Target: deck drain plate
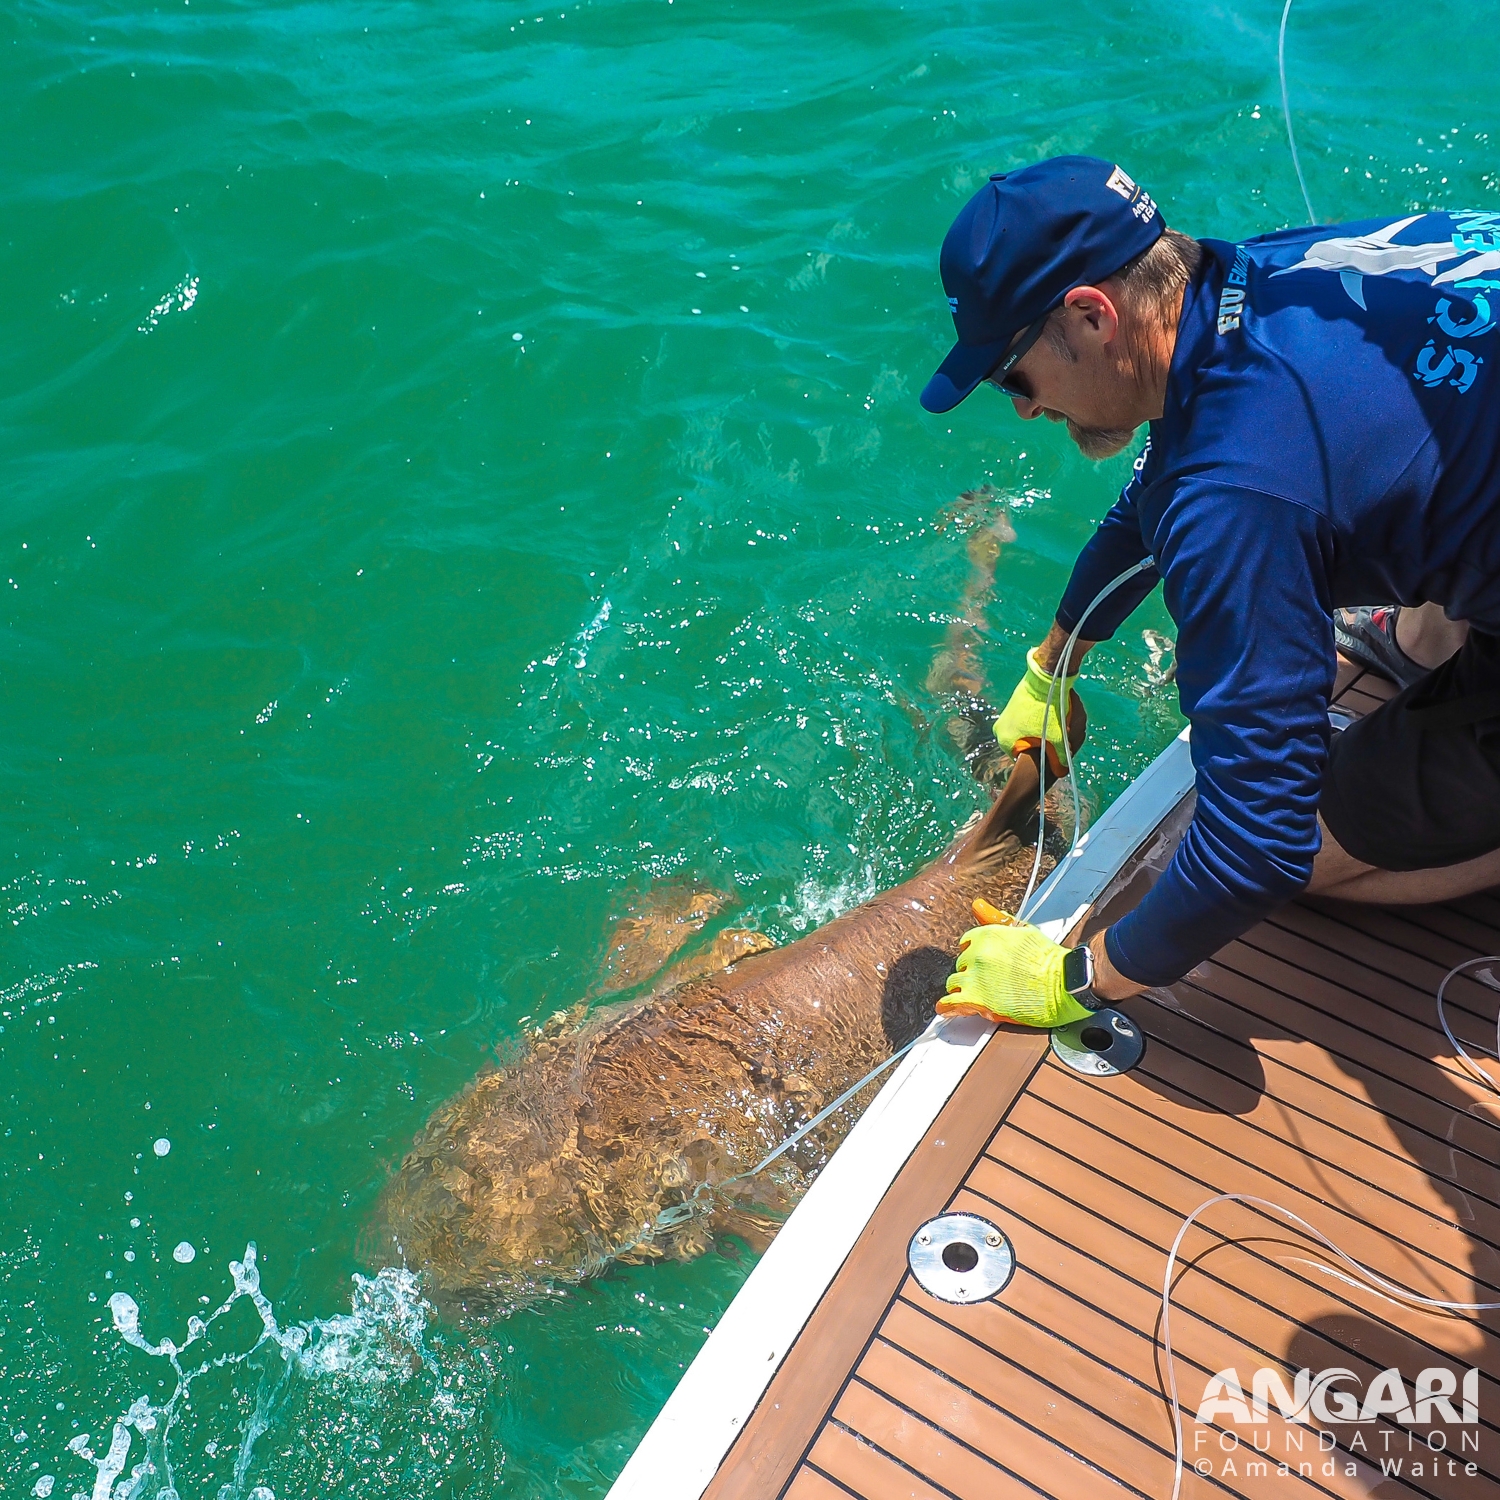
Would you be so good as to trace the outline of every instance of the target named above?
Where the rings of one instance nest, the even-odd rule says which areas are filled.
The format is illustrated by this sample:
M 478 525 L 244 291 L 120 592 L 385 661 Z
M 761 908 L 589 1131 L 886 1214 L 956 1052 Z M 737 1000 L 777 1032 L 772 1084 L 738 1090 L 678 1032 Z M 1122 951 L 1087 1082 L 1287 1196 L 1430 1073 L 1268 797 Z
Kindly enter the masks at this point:
M 1125 1015 L 1113 1009 L 1103 1008 L 1080 1020 L 1051 1032 L 1051 1049 L 1062 1063 L 1076 1072 L 1093 1077 L 1109 1077 L 1128 1071 L 1139 1063 L 1145 1049 L 1145 1039 L 1139 1028 Z
M 921 1224 L 908 1245 L 908 1264 L 914 1277 L 927 1293 L 945 1302 L 957 1304 L 977 1303 L 994 1296 L 1007 1285 L 1015 1269 L 1014 1249 L 1002 1231 L 986 1219 L 968 1213 L 948 1213 Z

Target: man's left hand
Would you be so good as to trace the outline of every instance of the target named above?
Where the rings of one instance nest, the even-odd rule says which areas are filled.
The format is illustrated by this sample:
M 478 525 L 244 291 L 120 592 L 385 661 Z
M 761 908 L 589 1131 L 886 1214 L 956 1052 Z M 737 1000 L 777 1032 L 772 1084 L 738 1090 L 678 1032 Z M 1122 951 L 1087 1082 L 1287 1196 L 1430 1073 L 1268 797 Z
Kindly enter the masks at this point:
M 956 967 L 936 1008 L 939 1014 L 979 1015 L 995 1021 L 1006 1020 L 1049 1028 L 1068 1023 L 1090 1013 L 1063 988 L 1062 961 L 1066 949 L 982 899 L 973 901 L 973 915 L 983 925 L 964 934 Z M 1111 1003 L 1139 994 L 1146 987 L 1121 975 L 1110 959 L 1101 930 L 1090 941 L 1095 970 L 1093 992 Z M 990 932 L 1012 934 L 1008 937 L 987 937 Z
M 1054 1028 L 1083 1018 L 1091 1013 L 1065 990 L 1063 979 L 1064 948 L 1029 924 L 979 926 L 964 934 L 954 973 L 948 978 L 946 995 L 936 1003 L 941 1015 L 978 1015 L 997 1022 L 1007 1020 L 1034 1027 Z

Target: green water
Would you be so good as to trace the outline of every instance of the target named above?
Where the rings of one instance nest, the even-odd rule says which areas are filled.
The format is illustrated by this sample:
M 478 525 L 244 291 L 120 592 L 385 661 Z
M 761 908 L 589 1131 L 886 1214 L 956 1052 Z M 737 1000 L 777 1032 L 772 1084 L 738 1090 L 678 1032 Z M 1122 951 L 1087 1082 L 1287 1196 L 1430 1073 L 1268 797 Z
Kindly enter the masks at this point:
M 180 1360 L 224 1357 L 177 1401 L 169 1440 L 181 1497 L 601 1495 L 750 1267 L 747 1254 L 624 1272 L 486 1328 L 424 1326 L 419 1290 L 394 1278 L 351 1284 L 374 1195 L 421 1121 L 525 1024 L 577 999 L 598 972 L 608 920 L 668 874 L 736 893 L 728 920 L 790 938 L 935 854 L 980 796 L 945 745 L 925 675 L 968 571 L 960 537 L 936 523 L 958 492 L 988 482 L 1014 511 L 985 658 L 997 682 L 1011 681 L 1127 462 L 1091 468 L 1056 427 L 1023 427 L 987 392 L 940 421 L 914 399 L 951 332 L 934 267 L 943 228 L 986 172 L 1066 150 L 1119 158 L 1185 230 L 1232 237 L 1303 219 L 1276 101 L 1274 4 L 1039 7 L 625 0 L 522 13 L 464 0 L 435 3 L 76 5 L 17 0 L 0 14 L 0 476 L 0 713 L 5 779 L 0 976 L 0 1491 L 95 1494 L 97 1466 L 66 1446 L 85 1432 L 97 1461 L 131 1403 L 165 1404 L 176 1377 L 115 1330 L 109 1296 L 129 1294 L 153 1343 L 220 1303 L 249 1241 L 284 1341 L 251 1350 L 262 1321 L 243 1297 Z M 1492 46 L 1481 15 L 1450 0 L 1400 12 L 1306 0 L 1293 18 L 1288 68 L 1313 203 L 1326 219 L 1496 201 Z M 1178 728 L 1174 698 L 1148 687 L 1142 629 L 1172 630 L 1157 600 L 1090 663 L 1088 795 L 1106 803 Z M 162 1454 L 162 1419 L 132 1436 L 119 1482 L 131 1496 L 159 1492 Z

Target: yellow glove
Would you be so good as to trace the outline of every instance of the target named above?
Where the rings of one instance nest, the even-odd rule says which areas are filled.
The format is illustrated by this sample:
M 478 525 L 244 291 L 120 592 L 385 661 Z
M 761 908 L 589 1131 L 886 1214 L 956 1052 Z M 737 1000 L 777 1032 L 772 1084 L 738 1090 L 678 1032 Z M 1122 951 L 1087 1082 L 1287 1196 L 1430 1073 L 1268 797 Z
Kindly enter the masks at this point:
M 1033 1027 L 1054 1028 L 1084 1018 L 1092 1013 L 1064 989 L 1063 967 L 1066 950 L 1035 928 L 1006 917 L 1006 925 L 983 925 L 963 934 L 955 971 L 947 981 L 947 994 L 936 1003 L 939 1015 L 978 1015 L 994 1021 L 1009 1020 Z M 976 903 L 976 914 L 988 923 L 994 919 Z
M 1027 671 L 995 723 L 995 735 L 1001 749 L 1014 755 L 1025 749 L 1036 749 L 1042 744 L 1044 709 L 1046 718 L 1045 735 L 1050 770 L 1054 776 L 1065 774 L 1066 763 L 1063 745 L 1064 726 L 1077 676 L 1062 679 L 1054 690 L 1050 675 L 1039 668 L 1035 647 L 1027 655 Z M 1050 690 L 1052 699 L 1050 710 L 1046 708 Z

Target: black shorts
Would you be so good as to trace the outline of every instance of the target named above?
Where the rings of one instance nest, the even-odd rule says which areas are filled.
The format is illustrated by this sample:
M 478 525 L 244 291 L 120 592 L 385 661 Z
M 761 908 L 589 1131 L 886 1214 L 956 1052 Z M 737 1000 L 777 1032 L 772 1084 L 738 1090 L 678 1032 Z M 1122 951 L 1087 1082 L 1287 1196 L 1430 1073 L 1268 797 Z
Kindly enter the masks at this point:
M 1321 791 L 1320 811 L 1326 826 L 1345 851 L 1362 862 L 1389 871 L 1423 870 L 1457 864 L 1500 848 L 1500 637 L 1473 630 L 1453 658 L 1334 737 Z

